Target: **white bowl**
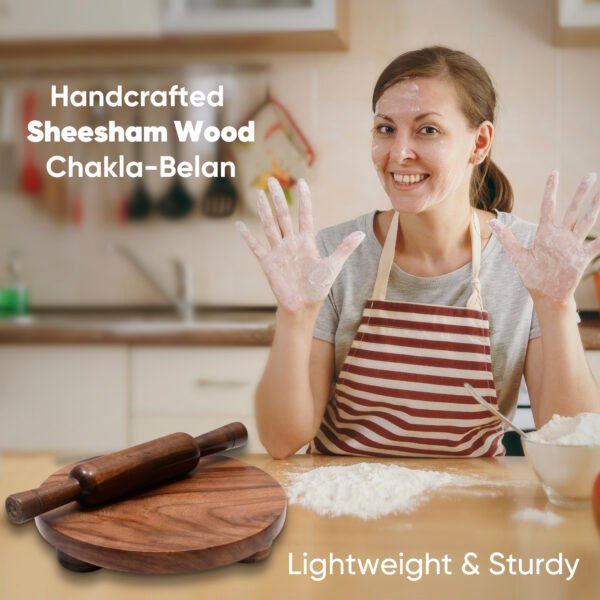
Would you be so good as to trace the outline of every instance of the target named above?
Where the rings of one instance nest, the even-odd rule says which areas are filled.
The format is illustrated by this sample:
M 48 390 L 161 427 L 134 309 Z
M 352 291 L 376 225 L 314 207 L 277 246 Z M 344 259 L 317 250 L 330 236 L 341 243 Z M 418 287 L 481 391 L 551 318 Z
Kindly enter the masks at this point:
M 600 446 L 563 445 L 533 441 L 523 438 L 523 445 L 527 459 L 541 482 L 550 502 L 559 506 L 571 508 L 590 507 L 594 480 L 600 472 Z

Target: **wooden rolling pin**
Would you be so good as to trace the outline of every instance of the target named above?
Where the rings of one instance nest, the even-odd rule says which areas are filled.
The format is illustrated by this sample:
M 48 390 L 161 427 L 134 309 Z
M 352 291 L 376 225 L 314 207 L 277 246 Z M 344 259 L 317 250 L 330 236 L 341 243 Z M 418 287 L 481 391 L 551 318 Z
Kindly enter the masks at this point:
M 69 477 L 63 483 L 45 486 L 11 495 L 6 499 L 6 510 L 9 521 L 16 524 L 23 523 L 38 515 L 75 500 L 84 506 L 94 506 L 191 471 L 198 464 L 200 457 L 243 446 L 247 440 L 247 431 L 243 423 L 233 422 L 194 438 L 186 433 L 175 433 L 116 452 L 94 458 L 78 464 L 69 472 Z

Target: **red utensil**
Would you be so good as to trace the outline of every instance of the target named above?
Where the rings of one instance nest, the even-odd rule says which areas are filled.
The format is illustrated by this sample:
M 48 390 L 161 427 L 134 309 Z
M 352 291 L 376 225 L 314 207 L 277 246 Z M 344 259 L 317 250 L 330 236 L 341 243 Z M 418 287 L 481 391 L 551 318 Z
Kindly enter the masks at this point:
M 35 156 L 33 150 L 33 143 L 27 140 L 27 133 L 28 123 L 34 119 L 35 101 L 35 93 L 31 91 L 24 96 L 23 103 L 23 115 L 25 143 L 25 152 L 24 161 L 20 175 L 20 188 L 23 193 L 30 196 L 36 196 L 40 194 L 42 187 L 42 175 L 36 164 Z
M 118 225 L 122 226 L 127 224 L 128 219 L 127 210 L 127 205 L 128 199 L 126 195 L 122 194 L 118 197 L 116 204 L 116 212 L 115 216 Z

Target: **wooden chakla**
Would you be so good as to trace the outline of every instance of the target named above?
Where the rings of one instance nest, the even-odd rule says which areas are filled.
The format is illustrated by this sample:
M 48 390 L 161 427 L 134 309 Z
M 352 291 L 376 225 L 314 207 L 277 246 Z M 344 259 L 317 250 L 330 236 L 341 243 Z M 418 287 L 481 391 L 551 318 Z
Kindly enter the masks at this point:
M 268 556 L 273 541 L 283 527 L 287 506 L 285 492 L 276 481 L 260 469 L 214 452 L 243 445 L 248 436 L 242 423 L 233 423 L 197 438 L 181 433 L 163 437 L 132 448 L 62 468 L 45 480 L 38 489 L 11 496 L 7 500 L 7 512 L 14 522 L 23 522 L 35 514 L 36 526 L 45 540 L 55 547 L 60 564 L 71 571 L 85 572 L 103 568 L 132 573 L 181 573 L 203 570 L 237 562 L 253 562 Z
M 268 557 L 274 540 L 283 528 L 287 507 L 285 492 L 277 482 L 261 469 L 226 456 L 216 454 L 201 459 L 196 469 L 187 475 L 104 506 L 91 509 L 82 508 L 74 502 L 36 517 L 36 525 L 43 538 L 55 547 L 60 564 L 69 570 L 83 572 L 104 568 L 117 571 L 141 574 L 162 574 L 195 572 L 239 562 L 254 562 Z M 66 478 L 70 467 L 65 467 L 48 478 L 43 485 L 56 483 Z

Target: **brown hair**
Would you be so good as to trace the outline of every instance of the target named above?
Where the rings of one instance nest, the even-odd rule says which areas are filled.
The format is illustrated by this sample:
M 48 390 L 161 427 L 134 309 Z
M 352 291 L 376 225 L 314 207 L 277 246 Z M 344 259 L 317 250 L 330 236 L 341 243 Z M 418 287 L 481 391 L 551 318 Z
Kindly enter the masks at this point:
M 372 102 L 373 112 L 378 100 L 389 87 L 403 80 L 419 77 L 441 77 L 449 80 L 456 86 L 462 111 L 471 127 L 476 128 L 484 121 L 494 122 L 496 103 L 496 94 L 492 81 L 483 66 L 476 60 L 465 53 L 438 46 L 434 46 L 404 53 L 393 60 L 380 75 L 374 87 Z M 473 206 L 488 211 L 495 209 L 506 212 L 511 212 L 513 205 L 513 192 L 509 181 L 502 171 L 491 159 L 491 153 L 488 153 L 484 161 L 475 166 L 470 184 L 470 201 Z

